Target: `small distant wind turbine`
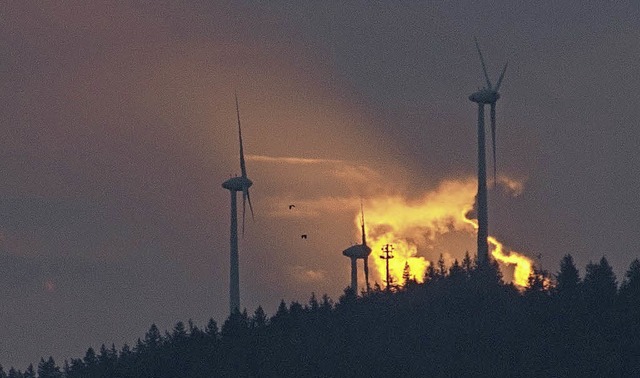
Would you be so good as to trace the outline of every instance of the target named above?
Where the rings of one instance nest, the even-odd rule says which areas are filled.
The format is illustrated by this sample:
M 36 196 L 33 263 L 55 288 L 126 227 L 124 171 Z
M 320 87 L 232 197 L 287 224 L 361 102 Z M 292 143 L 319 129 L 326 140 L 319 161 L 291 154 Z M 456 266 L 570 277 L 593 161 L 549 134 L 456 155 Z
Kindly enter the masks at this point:
M 242 227 L 242 234 L 244 237 L 246 203 L 248 202 L 252 217 L 253 219 L 253 211 L 249 193 L 249 189 L 253 183 L 247 176 L 243 148 L 239 111 L 238 100 L 236 95 L 235 100 L 237 115 L 238 129 L 240 152 L 240 160 L 241 176 L 236 176 L 225 181 L 222 185 L 223 188 L 229 190 L 231 195 L 231 211 L 230 234 L 230 312 L 232 313 L 236 310 L 240 310 L 239 277 L 238 233 L 237 226 L 237 198 L 236 193 L 240 190 L 243 194 Z
M 364 216 L 363 207 L 361 202 L 361 218 L 362 240 L 362 244 L 358 244 L 350 247 L 343 251 L 344 256 L 350 257 L 351 261 L 351 288 L 357 295 L 357 259 L 363 259 L 364 265 L 364 272 L 365 276 L 366 290 L 369 291 L 368 268 L 368 258 L 371 252 L 371 248 L 367 245 L 366 240 Z
M 487 242 L 488 232 L 488 213 L 487 198 L 486 175 L 485 141 L 484 110 L 484 105 L 489 104 L 490 108 L 492 146 L 494 169 L 494 184 L 496 179 L 496 149 L 495 145 L 496 125 L 496 103 L 500 96 L 498 92 L 506 71 L 507 64 L 505 64 L 501 74 L 494 88 L 489 78 L 484 60 L 478 43 L 476 38 L 475 43 L 479 56 L 487 86 L 470 95 L 469 99 L 478 104 L 478 190 L 477 194 L 478 210 L 478 264 L 484 264 L 488 262 L 488 246 Z

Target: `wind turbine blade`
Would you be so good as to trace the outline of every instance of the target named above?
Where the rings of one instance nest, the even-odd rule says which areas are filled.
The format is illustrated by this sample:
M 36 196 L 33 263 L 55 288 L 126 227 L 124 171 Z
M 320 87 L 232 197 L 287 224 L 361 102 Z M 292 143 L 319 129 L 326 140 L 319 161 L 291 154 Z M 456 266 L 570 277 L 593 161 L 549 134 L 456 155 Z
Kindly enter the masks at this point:
M 508 62 L 506 62 L 504 67 L 500 76 L 497 82 L 495 89 L 496 93 L 499 90 L 500 86 L 505 74 L 507 68 Z
M 494 187 L 495 187 L 497 180 L 496 181 L 497 173 L 496 175 L 497 170 L 496 165 L 496 104 L 497 103 L 493 102 L 490 109 L 491 125 L 492 150 L 493 154 L 494 181 Z
M 484 74 L 487 83 L 488 89 L 491 89 L 492 87 L 487 71 L 484 59 L 482 54 L 476 37 L 474 39 L 477 49 L 480 59 Z
M 246 197 L 248 201 L 249 206 L 251 215 L 252 216 L 252 220 L 255 221 L 254 214 L 252 207 L 252 205 L 250 197 L 250 193 L 247 187 L 246 192 Z
M 243 190 L 243 200 L 242 219 L 242 237 L 244 237 L 245 227 L 245 220 L 246 204 L 248 192 L 248 188 L 244 187 Z
M 367 245 L 366 244 L 365 223 L 363 207 L 362 198 L 361 201 L 361 219 L 362 237 L 362 244 L 365 245 Z
M 242 140 L 241 127 L 239 111 L 239 107 L 237 95 L 236 93 L 235 98 L 235 99 L 237 114 L 238 131 L 239 135 L 240 153 L 240 159 L 241 173 L 242 177 L 247 177 L 245 162 L 243 150 L 243 144 Z

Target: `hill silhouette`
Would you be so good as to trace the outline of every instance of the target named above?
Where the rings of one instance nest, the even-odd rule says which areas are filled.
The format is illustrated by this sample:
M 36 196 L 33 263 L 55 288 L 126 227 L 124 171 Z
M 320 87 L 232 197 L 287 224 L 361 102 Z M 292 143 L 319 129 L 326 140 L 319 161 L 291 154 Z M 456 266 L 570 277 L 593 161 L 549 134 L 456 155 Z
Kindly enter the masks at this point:
M 529 287 L 522 291 L 504 282 L 495 266 L 479 269 L 469 257 L 447 268 L 442 264 L 428 270 L 424 283 L 417 283 L 406 276 L 404 284 L 389 291 L 378 287 L 358 297 L 348 288 L 335 304 L 327 295 L 319 299 L 313 294 L 307 304 L 281 302 L 276 313 L 268 318 L 260 306 L 250 315 L 245 311 L 232 313 L 220 327 L 212 320 L 204 327 L 178 322 L 172 330 L 163 333 L 154 325 L 132 346 L 88 349 L 84 357 L 71 359 L 59 367 L 52 358 L 42 359 L 36 368 L 29 366 L 24 372 L 12 368 L 7 372 L 0 368 L 0 378 L 99 377 L 300 377 L 484 376 L 507 377 L 550 376 L 556 377 L 591 376 L 640 376 L 640 262 L 636 259 L 631 264 L 619 288 L 612 269 L 605 258 L 587 265 L 585 276 L 582 280 L 571 256 L 562 258 L 557 274 L 536 271 L 530 278 Z

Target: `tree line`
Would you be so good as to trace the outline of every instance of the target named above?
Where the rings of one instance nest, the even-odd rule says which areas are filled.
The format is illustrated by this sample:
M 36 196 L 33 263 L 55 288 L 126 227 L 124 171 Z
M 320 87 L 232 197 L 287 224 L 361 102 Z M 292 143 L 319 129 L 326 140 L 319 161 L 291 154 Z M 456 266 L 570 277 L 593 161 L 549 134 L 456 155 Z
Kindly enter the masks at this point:
M 31 364 L 24 372 L 13 368 L 6 372 L 0 366 L 0 378 L 153 377 L 345 377 L 433 376 L 551 376 L 558 377 L 581 376 L 640 376 L 640 261 L 634 259 L 619 286 L 611 267 L 604 256 L 598 263 L 589 263 L 582 278 L 570 254 L 563 257 L 556 275 L 534 270 L 527 288 L 522 290 L 504 282 L 496 266 L 479 267 L 467 254 L 464 260 L 447 267 L 442 259 L 427 271 L 424 283 L 416 283 L 406 272 L 402 285 L 386 290 L 377 286 L 359 296 L 348 288 L 335 304 L 326 294 L 319 300 L 314 294 L 306 304 L 281 302 L 275 314 L 269 318 L 260 306 L 250 315 L 245 311 L 232 313 L 220 327 L 213 319 L 204 327 L 178 322 L 172 330 L 162 333 L 154 324 L 133 346 L 89 348 L 83 358 L 73 358 L 59 367 L 52 357 L 41 359 L 36 369 Z

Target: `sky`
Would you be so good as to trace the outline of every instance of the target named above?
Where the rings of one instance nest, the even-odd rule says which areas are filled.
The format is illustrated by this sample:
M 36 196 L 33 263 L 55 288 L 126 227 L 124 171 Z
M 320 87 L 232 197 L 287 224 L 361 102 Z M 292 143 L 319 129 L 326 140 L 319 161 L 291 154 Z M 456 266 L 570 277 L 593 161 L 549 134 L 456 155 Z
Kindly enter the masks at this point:
M 571 253 L 583 275 L 586 264 L 606 256 L 620 280 L 632 260 L 640 256 L 640 174 L 637 148 L 640 144 L 640 5 L 634 2 L 538 2 L 488 1 L 407 2 L 167 1 L 107 2 L 71 0 L 24 1 L 0 5 L 0 315 L 0 365 L 21 368 L 51 354 L 60 365 L 65 358 L 82 357 L 89 346 L 134 344 L 154 322 L 163 331 L 188 318 L 203 326 L 210 317 L 221 323 L 228 313 L 229 237 L 229 194 L 220 184 L 240 172 L 234 94 L 238 95 L 255 221 L 248 217 L 240 248 L 241 306 L 252 313 L 259 304 L 271 315 L 281 300 L 307 302 L 312 292 L 337 299 L 349 282 L 349 261 L 340 252 L 359 241 L 358 215 L 361 199 L 372 243 L 390 241 L 398 247 L 396 265 L 411 261 L 415 276 L 441 253 L 448 262 L 474 251 L 473 225 L 463 220 L 473 206 L 477 158 L 476 107 L 467 96 L 485 84 L 473 40 L 477 36 L 492 80 L 496 80 L 504 63 L 509 62 L 497 107 L 497 185 L 489 184 L 489 232 L 506 247 L 554 274 L 563 255 Z M 383 282 L 379 271 L 373 268 L 372 281 Z M 372 266 L 380 264 L 375 244 Z

